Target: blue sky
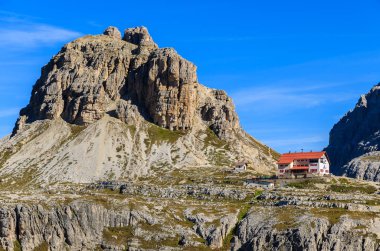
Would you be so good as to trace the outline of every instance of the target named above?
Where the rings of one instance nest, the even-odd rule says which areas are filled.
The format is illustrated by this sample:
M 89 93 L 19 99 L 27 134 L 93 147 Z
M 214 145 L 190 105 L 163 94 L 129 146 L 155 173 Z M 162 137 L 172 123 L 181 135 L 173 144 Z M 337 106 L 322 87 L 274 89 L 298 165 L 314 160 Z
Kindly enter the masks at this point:
M 355 105 L 360 96 L 380 81 L 380 14 L 380 1 L 324 1 L 185 1 L 70 1 L 11 1 L 0 1 L 0 137 L 10 133 L 20 108 L 28 103 L 32 86 L 40 74 L 40 69 L 66 42 L 86 34 L 99 34 L 109 25 L 117 26 L 121 30 L 130 27 L 144 25 L 148 28 L 155 41 L 161 47 L 173 47 L 183 56 L 197 65 L 199 81 L 207 86 L 226 90 L 233 97 L 243 127 L 252 135 L 280 152 L 300 150 L 320 150 L 328 144 L 328 132 L 341 116 Z

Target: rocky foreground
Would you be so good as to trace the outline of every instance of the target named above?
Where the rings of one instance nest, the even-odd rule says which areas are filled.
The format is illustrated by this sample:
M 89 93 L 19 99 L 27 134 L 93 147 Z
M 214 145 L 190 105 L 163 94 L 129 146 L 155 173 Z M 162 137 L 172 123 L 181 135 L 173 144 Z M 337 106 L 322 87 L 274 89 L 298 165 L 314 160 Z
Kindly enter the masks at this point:
M 244 181 L 255 173 L 236 174 L 222 168 L 204 168 L 202 175 L 197 168 L 189 168 L 185 170 L 175 170 L 161 173 L 157 178 L 146 178 L 133 182 L 101 182 L 87 185 L 61 184 L 34 187 L 32 192 L 22 183 L 16 183 L 11 187 L 2 185 L 0 219 L 0 242 L 4 250 L 36 250 L 242 250 L 380 250 L 380 199 L 378 184 L 358 181 L 344 178 L 333 178 L 284 181 L 278 181 L 276 189 L 267 191 L 247 187 Z

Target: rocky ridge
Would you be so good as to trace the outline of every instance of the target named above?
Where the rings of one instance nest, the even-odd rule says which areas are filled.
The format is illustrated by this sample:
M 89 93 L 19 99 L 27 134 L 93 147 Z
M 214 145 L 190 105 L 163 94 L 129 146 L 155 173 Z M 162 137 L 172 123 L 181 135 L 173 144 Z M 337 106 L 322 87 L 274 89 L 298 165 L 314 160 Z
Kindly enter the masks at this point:
M 378 155 L 380 139 L 380 83 L 372 88 L 368 94 L 361 96 L 354 109 L 348 112 L 332 129 L 330 133 L 330 139 L 329 144 L 326 150 L 332 162 L 332 171 L 336 174 L 341 175 L 341 174 L 362 179 L 380 181 L 380 165 L 376 160 Z

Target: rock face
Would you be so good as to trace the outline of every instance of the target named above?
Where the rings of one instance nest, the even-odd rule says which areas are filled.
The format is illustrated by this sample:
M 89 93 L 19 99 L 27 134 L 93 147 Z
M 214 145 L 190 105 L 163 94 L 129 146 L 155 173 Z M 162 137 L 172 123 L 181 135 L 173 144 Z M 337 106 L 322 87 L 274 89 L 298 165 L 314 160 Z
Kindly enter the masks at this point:
M 15 206 L 9 205 L 3 205 L 0 209 L 0 248 L 7 250 L 18 250 L 17 246 L 21 246 L 24 251 L 43 250 L 133 250 L 134 245 L 141 245 L 142 241 L 150 243 L 151 248 L 140 248 L 136 250 L 150 250 L 163 239 L 171 239 L 176 246 L 173 250 L 181 250 L 181 246 L 191 245 L 190 236 L 194 235 L 205 240 L 208 246 L 215 248 L 222 247 L 224 239 L 237 221 L 236 214 L 228 214 L 221 219 L 217 217 L 209 218 L 202 214 L 193 213 L 190 209 L 184 212 L 186 221 L 194 223 L 194 229 L 188 229 L 178 226 L 174 227 L 165 225 L 164 219 L 151 213 L 146 209 L 132 209 L 124 206 L 121 210 L 108 209 L 101 205 L 83 201 L 79 201 L 66 205 L 57 205 L 53 208 L 45 208 L 41 206 L 31 206 L 19 204 Z M 165 227 L 168 231 L 160 231 L 160 227 Z M 140 241 L 135 244 L 133 240 Z M 212 226 L 209 222 L 214 222 Z
M 380 182 L 380 152 L 378 151 L 373 151 L 375 152 L 370 152 L 356 158 L 355 158 L 343 167 L 343 174 L 350 177 L 355 177 L 355 178 L 368 180 Z
M 353 177 L 377 180 L 379 169 L 371 164 L 371 161 L 364 162 L 358 160 L 351 162 L 354 159 L 371 152 L 378 151 L 380 146 L 380 83 L 379 85 L 374 86 L 368 94 L 361 96 L 361 97 L 353 110 L 347 113 L 333 128 L 330 133 L 330 141 L 328 146 L 326 149 L 331 160 L 333 173 L 338 174 L 345 174 Z
M 360 228 L 360 223 L 354 220 L 343 218 L 337 223 L 332 226 L 327 219 L 314 217 L 310 215 L 306 215 L 300 218 L 300 222 L 298 227 L 289 227 L 283 230 L 279 229 L 279 225 L 273 224 L 268 217 L 268 212 L 256 212 L 252 211 L 239 225 L 237 229 L 237 235 L 234 240 L 235 242 L 232 250 L 309 250 L 313 251 L 319 250 L 323 251 L 334 250 L 379 250 L 380 247 L 375 238 L 355 233 L 355 228 Z M 373 227 L 377 227 L 380 222 L 377 218 L 376 221 L 370 223 L 369 228 Z
M 115 27 L 111 26 L 107 28 L 103 33 L 103 35 L 106 35 L 116 39 L 121 39 L 121 35 L 120 31 Z
M 101 244 L 98 240 L 102 238 L 102 232 L 105 227 L 124 227 L 143 219 L 138 213 L 127 210 L 120 213 L 108 210 L 98 205 L 81 203 L 69 206 L 58 207 L 50 211 L 45 209 L 41 206 L 32 206 L 18 205 L 14 207 L 2 207 L 0 210 L 0 238 L 1 246 L 8 248 L 8 250 L 14 250 L 16 242 L 20 244 L 24 250 L 40 250 L 39 247 L 44 244 L 48 246 L 52 250 L 79 249 L 90 250 Z
M 29 104 L 21 112 L 11 137 L 6 138 L 0 146 L 1 169 L 0 174 L 13 175 L 20 175 L 31 168 L 38 171 L 40 181 L 58 181 L 89 182 L 102 178 L 136 177 L 149 174 L 153 168 L 161 167 L 208 166 L 231 166 L 235 162 L 243 160 L 248 161 L 253 169 L 262 172 L 267 172 L 275 169 L 274 151 L 256 141 L 242 130 L 232 101 L 224 91 L 207 88 L 198 82 L 195 65 L 180 56 L 174 49 L 158 47 L 144 26 L 125 30 L 123 38 L 115 27 L 108 27 L 102 35 L 85 36 L 67 44 L 42 69 L 41 76 L 34 85 Z
M 110 27 L 105 30 L 104 35 L 84 37 L 68 44 L 43 68 L 41 76 L 33 88 L 32 95 L 29 105 L 21 111 L 20 118 L 15 131 L 22 128 L 25 122 L 30 123 L 37 120 L 62 118 L 68 123 L 80 125 L 88 125 L 100 119 L 107 113 L 115 113 L 116 103 L 123 101 L 128 101 L 138 106 L 140 112 L 156 125 L 172 130 L 187 130 L 193 128 L 194 124 L 199 122 L 194 117 L 198 117 L 211 127 L 218 136 L 224 137 L 229 130 L 239 129 L 239 121 L 230 98 L 222 91 L 213 90 L 210 94 L 206 92 L 204 87 L 198 84 L 195 65 L 179 56 L 175 50 L 166 48 L 160 49 L 156 45 L 145 27 L 127 29 L 121 41 L 120 32 L 114 27 Z M 118 110 L 116 114 L 124 114 L 128 112 Z

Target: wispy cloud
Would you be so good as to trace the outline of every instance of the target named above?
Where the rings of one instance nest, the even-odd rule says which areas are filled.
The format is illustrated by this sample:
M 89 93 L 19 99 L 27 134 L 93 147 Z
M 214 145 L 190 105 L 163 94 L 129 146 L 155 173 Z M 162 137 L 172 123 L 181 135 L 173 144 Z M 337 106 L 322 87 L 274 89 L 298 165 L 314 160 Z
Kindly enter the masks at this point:
M 2 34 L 0 38 L 0 47 L 5 47 L 8 49 L 18 49 L 50 45 L 60 42 L 68 41 L 69 40 L 80 36 L 81 34 L 78 32 L 63 28 L 45 24 L 40 22 L 37 22 L 29 17 L 21 16 L 14 13 L 1 12 L 4 16 L 0 20 L 0 24 L 3 28 L 0 28 L 0 33 Z
M 291 138 L 273 139 L 265 140 L 265 143 L 269 145 L 284 146 L 289 146 L 300 145 L 304 146 L 310 144 L 324 142 L 325 140 L 325 138 L 320 136 L 307 136 L 305 137 Z
M 343 92 L 337 92 L 331 91 L 334 84 L 327 84 L 323 83 L 317 84 L 310 84 L 311 81 L 299 80 L 290 80 L 285 83 L 262 86 L 246 88 L 238 91 L 231 94 L 237 107 L 252 107 L 251 105 L 257 104 L 268 109 L 281 107 L 286 108 L 292 107 L 295 108 L 310 108 L 318 106 L 327 102 L 342 102 L 356 97 L 356 94 L 345 91 Z M 300 83 L 309 83 L 307 84 L 298 84 Z
M 9 116 L 14 116 L 18 115 L 20 109 L 18 108 L 8 108 L 6 109 L 0 109 L 0 118 L 11 117 Z

